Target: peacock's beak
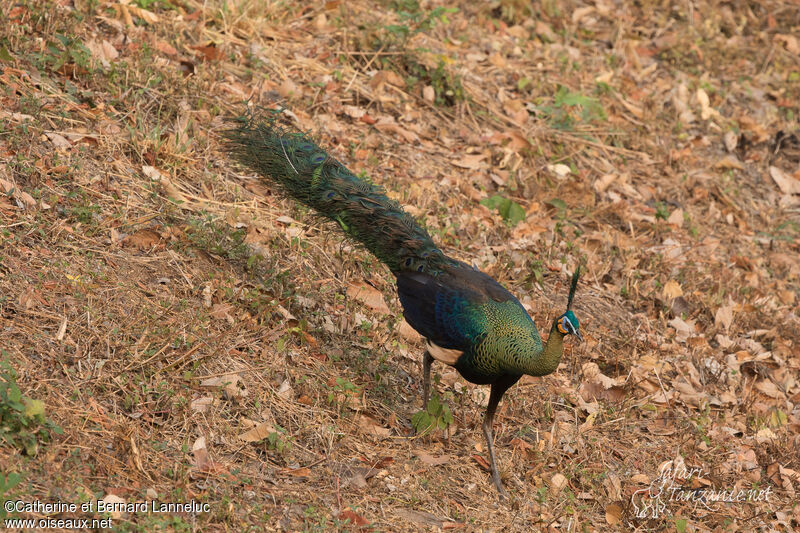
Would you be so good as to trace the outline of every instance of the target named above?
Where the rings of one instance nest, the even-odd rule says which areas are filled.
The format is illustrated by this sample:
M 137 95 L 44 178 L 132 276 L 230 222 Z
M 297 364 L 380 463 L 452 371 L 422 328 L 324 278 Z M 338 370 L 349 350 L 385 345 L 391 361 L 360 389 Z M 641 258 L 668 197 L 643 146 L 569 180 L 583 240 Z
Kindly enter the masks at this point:
M 579 342 L 583 342 L 583 339 L 580 333 L 576 330 L 575 332 L 574 330 L 574 334 L 577 338 Z

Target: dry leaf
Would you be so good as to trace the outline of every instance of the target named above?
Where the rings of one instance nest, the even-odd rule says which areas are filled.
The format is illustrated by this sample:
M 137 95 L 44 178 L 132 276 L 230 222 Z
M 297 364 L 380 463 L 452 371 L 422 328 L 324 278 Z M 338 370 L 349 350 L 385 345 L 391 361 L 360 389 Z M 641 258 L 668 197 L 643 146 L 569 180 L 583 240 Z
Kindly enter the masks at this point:
M 277 392 L 277 395 L 285 399 L 291 398 L 294 394 L 294 392 L 289 379 L 285 379 L 281 384 Z
M 255 427 L 238 436 L 239 439 L 245 442 L 258 442 L 267 438 L 271 434 L 277 431 L 272 423 L 262 422 Z
M 714 164 L 714 168 L 721 169 L 732 169 L 743 170 L 745 167 L 743 163 L 733 154 L 728 154 Z
M 767 379 L 762 379 L 756 383 L 756 389 L 763 393 L 772 398 L 780 399 L 785 398 L 784 394 L 771 380 Z
M 488 472 L 492 470 L 491 469 L 489 464 L 482 456 L 475 454 L 474 453 L 471 457 L 475 460 L 482 469 Z
M 142 171 L 145 176 L 155 181 L 161 181 L 164 176 L 158 169 L 152 166 L 144 165 L 142 167 Z
M 423 98 L 430 103 L 434 103 L 435 99 L 435 91 L 433 87 L 429 85 L 428 85 L 423 88 Z
M 114 494 L 107 494 L 100 500 L 109 505 L 109 508 L 114 509 L 121 508 L 121 505 L 125 503 L 124 499 Z M 116 520 L 119 520 L 126 513 L 116 510 L 114 510 L 109 512 L 110 517 Z
M 603 482 L 603 486 L 604 485 L 608 493 L 609 498 L 613 500 L 620 500 L 622 496 L 621 482 L 618 476 L 615 472 L 608 470 L 606 473 L 606 477 Z
M 380 422 L 374 417 L 368 414 L 362 412 L 356 420 L 359 429 L 365 433 L 374 435 L 380 437 L 389 437 L 391 430 L 382 426 Z
M 155 14 L 147 10 L 134 5 L 126 4 L 124 6 L 127 11 L 143 20 L 145 22 L 152 25 L 158 23 L 159 17 Z
M 390 312 L 381 292 L 365 282 L 359 283 L 351 283 L 348 287 L 347 292 L 347 296 L 362 302 L 375 312 L 382 315 L 389 314 Z
M 485 153 L 479 153 L 477 154 L 471 154 L 463 156 L 460 160 L 456 161 L 452 161 L 452 164 L 458 167 L 472 170 L 476 170 L 481 168 L 485 168 L 487 166 L 482 161 L 487 158 L 488 155 Z
M 419 136 L 413 131 L 407 127 L 397 124 L 393 116 L 385 116 L 380 118 L 375 122 L 374 127 L 380 131 L 393 133 L 403 138 L 406 142 L 410 143 L 419 142 Z
M 615 181 L 619 178 L 619 174 L 615 174 L 606 174 L 597 179 L 593 184 L 593 188 L 599 193 L 603 192 Z
M 604 400 L 614 402 L 622 401 L 626 395 L 626 391 L 623 387 L 617 386 L 606 387 L 598 382 L 590 381 L 580 384 L 579 392 L 584 401 L 589 402 L 595 400 Z
M 337 519 L 343 522 L 348 521 L 347 525 L 355 526 L 361 528 L 365 526 L 369 526 L 370 522 L 360 515 L 356 513 L 349 507 L 339 513 Z
M 552 476 L 551 481 L 551 486 L 554 493 L 557 493 L 567 486 L 568 482 L 565 476 L 560 473 L 557 473 Z
M 301 93 L 298 87 L 292 80 L 287 78 L 278 86 L 277 91 L 282 97 L 287 98 L 291 98 Z
M 284 468 L 280 470 L 280 474 L 288 475 L 294 477 L 310 477 L 311 473 L 310 469 L 306 467 L 302 467 L 298 468 Z
M 415 450 L 414 454 L 420 459 L 420 461 L 429 466 L 437 466 L 442 465 L 448 463 L 451 459 L 450 455 L 433 456 L 428 454 L 421 450 Z
M 683 343 L 692 335 L 695 333 L 694 325 L 694 321 L 692 320 L 688 322 L 683 320 L 679 317 L 675 317 L 667 323 L 676 330 L 676 340 Z
M 344 110 L 345 114 L 354 119 L 361 119 L 366 114 L 366 110 L 360 107 L 355 106 L 351 105 L 345 105 L 341 108 Z
M 208 61 L 216 61 L 224 57 L 222 50 L 216 46 L 216 43 L 210 43 L 206 45 L 192 46 L 188 47 L 197 51 L 201 54 L 203 60 Z
M 404 520 L 430 527 L 431 526 L 438 528 L 443 526 L 443 521 L 427 511 L 416 511 L 402 507 L 398 507 L 393 511 Z
M 684 221 L 684 211 L 680 208 L 676 208 L 670 215 L 667 220 L 667 223 L 674 226 L 681 227 Z
M 683 296 L 683 291 L 680 285 L 677 281 L 673 280 L 668 280 L 663 287 L 662 292 L 663 297 L 667 299 L 671 299 Z
M 789 34 L 776 34 L 774 37 L 774 41 L 782 43 L 786 50 L 791 53 L 796 55 L 800 55 L 800 41 L 796 36 Z
M 723 327 L 726 331 L 729 330 L 733 320 L 733 310 L 734 306 L 731 301 L 728 305 L 722 306 L 716 311 L 715 316 L 715 324 L 719 327 Z
M 17 206 L 21 209 L 33 208 L 36 204 L 36 200 L 31 195 L 20 189 L 12 182 L 0 178 L 0 192 L 4 193 L 7 196 L 11 196 L 16 200 Z
M 696 93 L 696 97 L 699 104 L 701 108 L 701 117 L 703 120 L 707 120 L 713 115 L 719 114 L 710 106 L 710 101 L 708 95 L 702 88 L 698 88 Z
M 377 72 L 372 78 L 369 83 L 370 87 L 375 90 L 380 90 L 382 85 L 386 83 L 400 88 L 404 88 L 406 84 L 404 80 L 395 72 L 391 70 L 383 70 Z
M 558 163 L 560 164 L 547 165 L 547 169 L 555 175 L 559 179 L 565 179 L 569 175 L 571 171 L 570 167 L 564 164 Z
M 45 132 L 45 136 L 51 141 L 56 148 L 67 149 L 72 146 L 68 140 L 60 134 L 53 132 Z
M 238 374 L 229 374 L 222 376 L 209 378 L 201 382 L 200 386 L 207 388 L 216 388 L 223 387 L 223 394 L 225 398 L 231 400 L 241 398 L 247 396 L 247 390 L 240 384 L 241 378 Z
M 85 42 L 85 45 L 89 50 L 94 58 L 100 62 L 106 68 L 110 66 L 111 62 L 117 58 L 119 54 L 114 46 L 106 40 L 99 43 L 93 39 L 91 39 Z
M 202 413 L 207 412 L 214 403 L 214 398 L 211 396 L 204 396 L 191 401 L 190 406 L 191 410 L 195 412 Z
M 163 240 L 162 236 L 157 231 L 150 229 L 142 229 L 123 238 L 122 243 L 123 247 L 132 246 L 144 250 L 149 250 L 161 244 Z
M 415 330 L 411 326 L 404 318 L 398 326 L 397 329 L 398 334 L 407 341 L 411 343 L 416 343 L 421 342 L 422 336 Z
M 723 140 L 725 147 L 728 152 L 733 152 L 736 148 L 738 144 L 738 137 L 736 133 L 732 131 L 728 131 L 723 135 Z
M 764 444 L 770 441 L 778 440 L 778 436 L 769 428 L 763 428 L 757 432 L 755 437 L 757 442 L 760 444 Z
M 786 173 L 777 167 L 773 166 L 769 166 L 769 174 L 784 194 L 800 194 L 800 180 L 796 179 L 792 176 Z
M 206 445 L 206 440 L 204 436 L 200 436 L 193 444 L 192 451 L 195 466 L 199 469 L 202 469 L 207 466 L 210 462 Z
M 621 521 L 622 511 L 622 507 L 617 503 L 613 503 L 608 505 L 605 509 L 605 517 L 608 524 L 613 525 L 618 525 Z
M 597 364 L 593 362 L 583 364 L 582 371 L 587 381 L 592 381 L 601 384 L 604 388 L 608 389 L 622 384 L 622 381 L 606 376 L 601 373 Z
M 156 39 L 154 46 L 157 50 L 166 55 L 171 56 L 175 56 L 179 53 L 173 46 L 166 42 L 160 39 Z

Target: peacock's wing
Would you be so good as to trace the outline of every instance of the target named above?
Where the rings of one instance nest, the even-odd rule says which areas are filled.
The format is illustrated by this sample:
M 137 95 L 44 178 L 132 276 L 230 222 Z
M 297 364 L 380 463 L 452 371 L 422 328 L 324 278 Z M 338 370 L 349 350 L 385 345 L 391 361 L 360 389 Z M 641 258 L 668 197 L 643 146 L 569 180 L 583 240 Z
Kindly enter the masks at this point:
M 490 325 L 485 312 L 485 304 L 491 300 L 499 302 L 517 299 L 487 275 L 463 263 L 459 263 L 436 275 L 426 273 L 403 271 L 396 273 L 399 298 L 403 306 L 405 318 L 414 329 L 440 347 L 450 349 L 467 350 L 485 336 Z

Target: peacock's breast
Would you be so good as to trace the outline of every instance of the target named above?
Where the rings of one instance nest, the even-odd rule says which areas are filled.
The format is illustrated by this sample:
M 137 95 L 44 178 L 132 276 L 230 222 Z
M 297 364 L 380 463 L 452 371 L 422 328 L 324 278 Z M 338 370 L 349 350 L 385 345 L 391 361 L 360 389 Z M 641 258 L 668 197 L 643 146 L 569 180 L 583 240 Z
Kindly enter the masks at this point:
M 456 367 L 467 380 L 476 383 L 490 383 L 502 376 L 521 374 L 520 369 L 526 367 L 526 360 L 541 352 L 542 344 L 536 328 L 528 314 L 516 300 L 505 302 L 491 302 L 482 307 L 481 311 L 485 318 L 485 330 L 457 362 Z

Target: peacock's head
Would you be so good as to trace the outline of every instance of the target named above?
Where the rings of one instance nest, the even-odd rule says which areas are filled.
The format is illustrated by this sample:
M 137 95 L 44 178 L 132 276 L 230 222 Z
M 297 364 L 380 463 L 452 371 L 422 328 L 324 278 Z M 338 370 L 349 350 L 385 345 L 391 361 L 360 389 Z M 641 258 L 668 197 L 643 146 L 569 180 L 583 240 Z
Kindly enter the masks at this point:
M 560 332 L 565 335 L 570 334 L 575 335 L 579 341 L 583 340 L 579 330 L 580 325 L 577 318 L 571 310 L 568 310 L 557 319 L 557 327 Z
M 580 267 L 578 267 L 574 273 L 572 279 L 571 287 L 569 292 L 567 308 L 566 312 L 557 319 L 557 327 L 560 333 L 566 335 L 571 334 L 576 336 L 579 341 L 583 340 L 579 330 L 580 326 L 577 318 L 571 309 L 572 303 L 580 273 Z

